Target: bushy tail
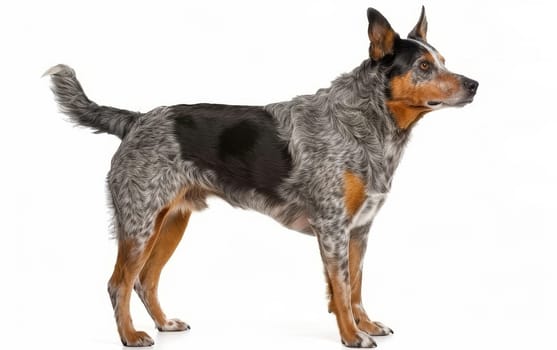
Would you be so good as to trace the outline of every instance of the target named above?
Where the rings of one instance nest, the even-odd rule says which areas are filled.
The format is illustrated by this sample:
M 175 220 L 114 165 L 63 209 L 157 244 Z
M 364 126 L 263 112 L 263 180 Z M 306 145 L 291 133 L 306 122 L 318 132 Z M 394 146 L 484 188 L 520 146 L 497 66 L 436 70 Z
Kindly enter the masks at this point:
M 108 133 L 117 136 L 122 139 L 130 130 L 141 113 L 134 112 L 105 106 L 100 106 L 88 99 L 75 75 L 74 70 L 68 66 L 60 64 L 50 68 L 43 75 L 49 75 L 53 81 L 52 90 L 59 105 L 61 111 L 69 116 L 74 123 L 95 129 L 99 133 Z

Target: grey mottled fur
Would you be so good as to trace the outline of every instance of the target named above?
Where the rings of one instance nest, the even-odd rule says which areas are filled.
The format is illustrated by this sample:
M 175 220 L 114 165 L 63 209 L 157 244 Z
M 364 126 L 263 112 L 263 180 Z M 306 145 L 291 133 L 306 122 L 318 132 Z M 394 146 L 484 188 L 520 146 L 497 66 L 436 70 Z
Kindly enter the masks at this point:
M 62 111 L 75 123 L 120 137 L 123 141 L 113 157 L 107 182 L 114 213 L 114 223 L 117 239 L 136 242 L 133 248 L 141 252 L 146 241 L 153 236 L 158 216 L 178 200 L 185 210 L 205 209 L 205 193 L 219 196 L 234 206 L 256 210 L 270 216 L 291 229 L 317 236 L 331 295 L 331 303 L 337 316 L 342 338 L 346 345 L 358 347 L 372 347 L 376 345 L 370 335 L 385 335 L 393 332 L 380 323 L 370 321 L 358 299 L 351 299 L 351 284 L 358 283 L 350 278 L 350 269 L 357 268 L 361 277 L 361 261 L 366 250 L 368 231 L 377 212 L 383 204 L 391 187 L 392 179 L 409 137 L 409 128 L 396 123 L 393 110 L 387 108 L 389 85 L 384 68 L 378 61 L 393 51 L 394 32 L 384 17 L 374 9 L 368 9 L 371 60 L 367 59 L 358 67 L 334 80 L 329 88 L 318 90 L 315 94 L 299 96 L 289 101 L 271 104 L 264 107 L 273 119 L 278 136 L 287 144 L 293 167 L 276 190 L 280 201 L 273 200 L 256 189 L 234 188 L 224 185 L 214 171 L 199 167 L 181 156 L 181 147 L 175 131 L 176 112 L 172 106 L 157 108 L 144 114 L 96 105 L 86 97 L 71 68 L 64 65 L 53 66 L 47 73 L 52 79 L 54 93 Z M 419 107 L 429 111 L 447 105 L 457 105 L 471 102 L 478 83 L 458 75 L 462 86 L 452 90 L 444 83 L 441 101 L 421 101 Z M 345 177 L 347 173 L 361 180 L 365 188 L 355 213 L 347 206 Z M 424 9 L 419 21 L 411 33 L 412 39 L 435 57 L 436 70 L 448 74 L 436 53 L 425 43 L 426 19 Z M 126 316 L 129 310 L 122 310 L 118 301 L 127 282 L 119 278 L 116 269 L 109 285 L 109 291 L 118 322 L 120 315 Z M 141 335 L 138 340 L 127 341 L 140 333 L 120 333 L 124 345 L 150 345 L 153 341 L 146 335 Z M 417 85 L 436 78 L 425 68 L 420 74 L 428 79 L 413 83 Z M 148 308 L 141 285 L 136 282 L 136 290 Z M 190 189 L 203 189 L 203 195 L 184 191 Z M 355 326 L 355 313 L 365 325 Z M 402 101 L 412 101 L 412 96 L 402 96 Z M 354 255 L 350 247 L 354 242 L 356 249 Z M 168 329 L 176 329 L 171 322 Z
M 310 223 L 321 236 L 320 240 L 325 252 L 347 259 L 348 255 L 341 251 L 336 251 L 341 246 L 345 246 L 348 240 L 349 219 L 343 201 L 344 184 L 340 180 L 347 169 L 361 176 L 367 185 L 367 201 L 364 206 L 370 208 L 381 205 L 382 201 L 373 202 L 376 194 L 386 195 L 390 189 L 392 176 L 397 166 L 405 144 L 408 138 L 408 133 L 398 129 L 383 103 L 382 95 L 387 83 L 370 60 L 366 60 L 359 67 L 333 81 L 331 87 L 319 90 L 316 94 L 301 96 L 287 102 L 268 105 L 266 109 L 278 119 L 281 136 L 290 142 L 290 149 L 294 162 L 294 170 L 284 186 L 284 192 L 305 208 Z M 357 223 L 363 226 L 371 221 L 372 217 L 366 222 Z
M 160 107 L 143 114 L 124 112 L 108 107 L 101 107 L 88 100 L 75 77 L 73 70 L 66 66 L 58 66 L 50 70 L 54 85 L 53 90 L 63 110 L 73 121 L 122 138 L 122 143 L 114 155 L 107 179 L 114 212 L 114 224 L 118 239 L 135 238 L 142 243 L 153 234 L 155 220 L 160 211 L 186 187 L 209 188 L 234 206 L 253 209 L 269 215 L 290 228 L 317 236 L 325 265 L 332 264 L 338 271 L 339 282 L 349 286 L 349 242 L 351 238 L 361 241 L 364 252 L 367 239 L 367 232 L 376 213 L 389 191 L 393 174 L 397 166 L 409 133 L 398 129 L 382 101 L 387 83 L 370 60 L 365 60 L 359 67 L 335 80 L 329 88 L 320 90 L 314 95 L 299 96 L 290 101 L 268 105 L 264 108 L 275 118 L 279 135 L 288 142 L 293 164 L 291 173 L 281 186 L 279 193 L 286 204 L 275 206 L 255 190 L 226 192 L 212 171 L 199 169 L 193 163 L 180 159 L 180 148 L 173 130 L 172 107 Z M 344 190 L 343 175 L 347 170 L 364 179 L 367 197 L 355 216 L 350 216 L 343 202 Z M 356 346 L 371 346 L 376 343 L 369 336 L 359 331 Z M 190 200 L 190 209 L 205 208 L 204 198 Z M 117 289 L 112 288 L 110 294 L 118 323 Z M 384 334 L 391 332 L 387 327 L 381 326 Z M 152 344 L 148 337 L 143 344 Z
M 44 75 L 50 75 L 53 82 L 52 89 L 56 97 L 60 110 L 69 116 L 71 121 L 76 124 L 93 128 L 100 132 L 107 132 L 123 138 L 130 129 L 141 114 L 125 110 L 104 106 L 100 106 L 89 100 L 83 91 L 79 82 L 75 77 L 75 72 L 70 67 L 63 65 L 56 65 L 48 70 Z
M 293 160 L 293 170 L 279 191 L 289 205 L 272 208 L 266 198 L 255 191 L 223 193 L 214 173 L 209 170 L 202 170 L 180 158 L 180 149 L 174 135 L 171 107 L 160 107 L 143 114 L 97 105 L 86 97 L 71 68 L 61 64 L 48 70 L 53 82 L 53 90 L 62 110 L 77 124 L 93 127 L 99 132 L 106 132 L 121 137 L 123 141 L 113 157 L 107 180 L 114 210 L 116 232 L 119 237 L 131 236 L 145 238 L 152 233 L 156 216 L 160 210 L 179 194 L 181 189 L 195 185 L 213 189 L 234 206 L 253 209 L 267 214 L 288 226 L 301 217 L 306 219 L 313 229 L 304 224 L 296 229 L 306 233 L 325 232 L 323 243 L 326 251 L 346 234 L 337 234 L 346 230 L 348 217 L 341 199 L 343 195 L 343 183 L 338 181 L 347 169 L 363 177 L 367 186 L 368 199 L 367 208 L 378 205 L 383 201 L 373 202 L 374 194 L 388 194 L 392 178 L 408 136 L 407 132 L 399 130 L 381 102 L 387 83 L 370 60 L 366 60 L 359 67 L 333 81 L 331 87 L 317 91 L 314 95 L 299 96 L 290 101 L 268 105 L 264 108 L 275 117 L 280 136 L 289 143 L 289 150 Z

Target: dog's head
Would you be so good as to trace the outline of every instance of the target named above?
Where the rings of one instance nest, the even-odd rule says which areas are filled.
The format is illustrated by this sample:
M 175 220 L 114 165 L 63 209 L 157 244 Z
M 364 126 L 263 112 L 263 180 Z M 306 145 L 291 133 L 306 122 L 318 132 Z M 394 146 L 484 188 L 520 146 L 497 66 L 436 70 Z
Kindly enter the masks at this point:
M 444 107 L 460 107 L 472 102 L 478 86 L 478 82 L 450 71 L 445 67 L 445 58 L 426 40 L 427 28 L 427 22 L 423 6 L 422 11 L 417 24 L 408 35 L 407 39 L 402 39 L 392 28 L 384 16 L 375 9 L 369 8 L 367 14 L 369 23 L 368 32 L 370 43 L 369 54 L 371 59 L 387 76 L 389 84 L 386 104 L 401 130 L 407 128 L 426 113 Z

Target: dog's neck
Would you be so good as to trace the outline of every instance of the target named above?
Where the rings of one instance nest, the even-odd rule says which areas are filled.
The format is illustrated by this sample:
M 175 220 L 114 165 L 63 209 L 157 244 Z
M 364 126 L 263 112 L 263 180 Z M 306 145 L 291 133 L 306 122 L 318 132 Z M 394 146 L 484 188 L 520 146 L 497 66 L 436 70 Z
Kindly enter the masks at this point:
M 290 101 L 268 105 L 266 109 L 275 117 L 279 134 L 287 141 L 297 143 L 306 138 L 315 142 L 316 138 L 325 145 L 330 142 L 329 152 L 334 152 L 334 144 L 347 142 L 365 150 L 372 173 L 381 174 L 381 178 L 374 177 L 374 188 L 387 192 L 390 187 L 391 178 L 398 164 L 404 148 L 409 138 L 410 128 L 404 130 L 399 128 L 386 106 L 388 81 L 380 67 L 366 59 L 362 64 L 350 72 L 342 75 L 333 81 L 330 87 L 318 90 L 315 94 L 299 96 Z M 313 135 L 310 139 L 304 135 Z
M 330 87 L 318 90 L 315 94 L 299 96 L 289 101 L 269 105 L 264 108 L 275 117 L 279 134 L 284 140 L 289 142 L 294 158 L 294 163 L 302 167 L 303 160 L 298 158 L 298 154 L 311 154 L 317 152 L 313 157 L 318 159 L 326 153 L 337 153 L 350 152 L 363 154 L 362 160 L 368 163 L 372 174 L 377 174 L 372 177 L 373 187 L 377 192 L 389 192 L 392 176 L 398 164 L 409 135 L 409 130 L 403 130 L 398 127 L 387 108 L 386 103 L 387 79 L 378 66 L 373 64 L 370 60 L 366 60 L 352 71 L 342 75 L 333 81 Z M 347 149 L 338 145 L 351 145 Z
M 338 106 L 337 110 L 342 111 L 349 111 L 349 113 L 339 113 L 334 116 L 348 126 L 356 124 L 360 120 L 372 129 L 380 128 L 383 130 L 377 130 L 380 134 L 385 136 L 390 135 L 395 138 L 407 138 L 411 128 L 400 128 L 390 112 L 387 103 L 388 80 L 384 72 L 379 66 L 368 59 L 349 73 L 342 75 L 334 81 L 328 91 L 330 95 L 329 102 Z M 355 135 L 360 134 L 356 131 Z

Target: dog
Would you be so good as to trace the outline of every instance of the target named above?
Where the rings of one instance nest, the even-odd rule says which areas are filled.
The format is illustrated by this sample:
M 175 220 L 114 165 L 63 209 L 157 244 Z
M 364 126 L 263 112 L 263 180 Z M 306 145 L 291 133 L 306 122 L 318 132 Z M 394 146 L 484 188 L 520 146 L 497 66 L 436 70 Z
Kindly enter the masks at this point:
M 370 57 L 349 73 L 341 75 L 327 88 L 283 102 L 260 106 L 244 106 L 205 104 L 164 106 L 142 113 L 98 105 L 87 98 L 72 68 L 64 65 L 54 66 L 45 73 L 52 78 L 52 89 L 60 108 L 74 123 L 119 137 L 122 141 L 113 158 L 107 180 L 114 217 L 114 229 L 118 244 L 118 255 L 108 288 L 121 341 L 125 346 L 151 346 L 154 342 L 149 335 L 134 328 L 130 314 L 130 297 L 134 288 L 160 331 L 184 331 L 190 328 L 184 321 L 167 318 L 159 304 L 157 290 L 160 274 L 181 239 L 191 213 L 206 208 L 207 196 L 217 196 L 236 207 L 252 209 L 270 216 L 289 229 L 316 236 L 324 265 L 329 299 L 329 311 L 335 313 L 342 343 L 349 347 L 376 347 L 373 337 L 393 334 L 392 330 L 368 317 L 361 300 L 362 268 L 370 226 L 390 190 L 392 179 L 412 129 L 426 113 L 446 107 L 460 107 L 472 102 L 478 87 L 478 82 L 447 70 L 443 56 L 426 41 L 427 23 L 423 6 L 418 22 L 405 39 L 400 37 L 381 13 L 371 7 L 367 10 Z

